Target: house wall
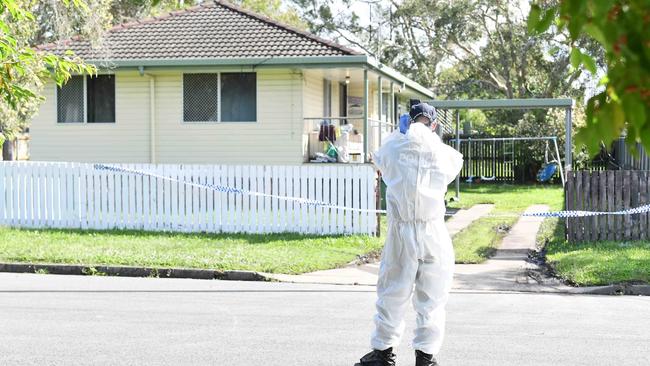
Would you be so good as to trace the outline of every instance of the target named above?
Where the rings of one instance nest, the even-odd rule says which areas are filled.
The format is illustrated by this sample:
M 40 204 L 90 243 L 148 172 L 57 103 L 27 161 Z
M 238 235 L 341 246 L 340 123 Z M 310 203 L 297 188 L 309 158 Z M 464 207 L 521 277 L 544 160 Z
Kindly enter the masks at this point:
M 304 116 L 305 118 L 316 117 L 323 117 L 324 78 L 321 73 L 309 70 L 305 70 L 303 73 L 303 98 Z
M 222 163 L 245 164 L 298 164 L 302 162 L 301 150 L 302 132 L 302 99 L 300 74 L 287 69 L 279 70 L 259 69 L 257 73 L 257 123 L 237 122 L 205 123 L 199 122 L 193 123 L 183 122 L 182 85 L 182 74 L 178 72 L 156 75 L 156 113 L 159 122 L 157 126 L 157 154 L 159 163 Z
M 116 71 L 116 123 L 96 124 L 57 124 L 57 114 L 55 86 L 51 83 L 46 86 L 44 91 L 46 99 L 31 125 L 31 160 L 141 163 L 150 162 L 149 79 L 151 74 L 155 79 L 155 107 L 156 125 L 155 142 L 157 163 L 283 164 L 300 164 L 303 159 L 301 153 L 302 131 L 302 79 L 300 73 L 287 69 L 258 69 L 257 74 L 257 122 L 188 123 L 183 121 L 182 71 L 150 71 L 144 77 L 135 72 Z M 199 72 L 216 72 L 222 70 L 210 69 Z
M 149 85 L 147 79 L 139 76 L 136 72 L 116 74 L 115 94 L 116 123 L 57 123 L 56 86 L 49 82 L 44 89 L 45 100 L 42 104 L 39 112 L 32 121 L 30 129 L 30 160 L 51 161 L 99 162 L 113 162 L 136 163 L 149 161 L 149 116 L 148 99 Z

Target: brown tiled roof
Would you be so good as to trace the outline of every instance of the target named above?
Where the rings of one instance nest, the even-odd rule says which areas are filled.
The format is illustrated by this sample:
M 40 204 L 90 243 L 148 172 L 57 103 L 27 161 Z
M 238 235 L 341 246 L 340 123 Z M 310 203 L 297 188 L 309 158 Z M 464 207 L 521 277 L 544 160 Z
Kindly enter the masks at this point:
M 103 48 L 93 49 L 90 42 L 77 38 L 55 44 L 44 45 L 39 48 L 59 53 L 70 50 L 85 60 L 107 60 L 116 61 L 139 60 L 188 60 L 241 58 L 294 57 L 360 55 L 357 52 L 302 31 L 276 22 L 266 17 L 244 10 L 224 1 L 207 1 L 201 5 L 161 16 L 119 25 L 108 30 L 103 40 Z

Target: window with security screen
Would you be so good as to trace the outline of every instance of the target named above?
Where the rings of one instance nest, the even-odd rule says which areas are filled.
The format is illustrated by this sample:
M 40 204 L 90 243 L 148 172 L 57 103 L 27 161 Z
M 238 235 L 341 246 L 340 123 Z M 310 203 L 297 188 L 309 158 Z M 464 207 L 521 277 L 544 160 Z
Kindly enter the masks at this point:
M 257 121 L 256 104 L 256 73 L 204 73 L 200 74 L 183 74 L 183 113 L 185 122 L 253 122 Z
M 84 76 L 72 76 L 65 84 L 58 88 L 57 93 L 57 114 L 58 122 L 65 123 L 80 123 L 84 122 L 84 110 L 85 106 L 84 101 Z
M 97 75 L 95 76 L 73 76 L 63 85 L 57 89 L 57 119 L 59 123 L 115 123 L 115 79 L 114 75 Z
M 214 73 L 212 74 L 184 74 L 183 79 L 183 91 L 184 121 L 189 122 L 215 122 L 219 121 L 219 74 Z

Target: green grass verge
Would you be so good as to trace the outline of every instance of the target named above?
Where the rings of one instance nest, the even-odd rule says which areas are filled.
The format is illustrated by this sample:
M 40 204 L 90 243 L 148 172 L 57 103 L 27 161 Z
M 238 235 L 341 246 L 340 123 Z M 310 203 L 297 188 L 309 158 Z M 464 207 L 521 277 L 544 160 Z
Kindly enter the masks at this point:
M 253 235 L 247 234 L 188 234 L 127 231 L 35 230 L 0 228 L 0 262 L 58 263 L 92 265 L 118 265 L 164 267 L 205 268 L 223 270 L 249 270 L 276 273 L 296 274 L 342 266 L 353 260 L 359 255 L 379 250 L 383 243 L 383 238 L 364 236 L 315 236 L 292 234 Z
M 476 204 L 489 203 L 496 205 L 491 214 L 505 216 L 499 217 L 485 217 L 475 221 L 471 225 L 454 236 L 453 240 L 457 263 L 482 263 L 492 255 L 500 244 L 506 232 L 518 219 L 517 215 L 521 214 L 529 206 L 535 204 L 547 204 L 551 210 L 560 210 L 563 206 L 563 191 L 561 186 L 539 185 L 529 185 L 525 186 L 513 185 L 479 184 L 471 185 L 467 184 L 461 186 L 460 202 L 451 202 L 448 207 L 457 208 L 468 208 Z M 449 192 L 448 197 L 452 196 L 454 192 Z M 511 214 L 513 217 L 504 217 Z
M 546 219 L 537 237 L 538 245 L 545 245 L 547 262 L 554 270 L 559 277 L 573 284 L 581 286 L 602 285 L 621 283 L 650 283 L 650 242 L 645 241 L 623 242 L 590 242 L 571 244 L 564 239 L 564 223 L 557 219 Z
M 385 216 L 382 220 L 382 236 L 378 238 L 365 236 L 313 236 L 293 234 L 256 235 L 244 234 L 193 234 L 126 231 L 36 230 L 0 228 L 0 261 L 12 262 L 80 264 L 89 266 L 98 265 L 118 265 L 164 267 L 207 268 L 223 270 L 250 270 L 277 273 L 295 274 L 338 267 L 347 264 L 359 255 L 380 250 L 385 237 L 386 223 Z M 461 203 L 453 203 L 451 207 L 468 207 L 477 203 L 496 203 L 495 213 L 521 212 L 531 203 L 549 203 L 554 209 L 561 207 L 561 189 L 556 187 L 533 187 L 486 185 L 467 185 L 463 187 Z M 503 237 L 497 228 L 513 224 L 515 218 L 484 218 L 476 222 L 454 238 L 458 263 L 480 263 L 490 256 Z

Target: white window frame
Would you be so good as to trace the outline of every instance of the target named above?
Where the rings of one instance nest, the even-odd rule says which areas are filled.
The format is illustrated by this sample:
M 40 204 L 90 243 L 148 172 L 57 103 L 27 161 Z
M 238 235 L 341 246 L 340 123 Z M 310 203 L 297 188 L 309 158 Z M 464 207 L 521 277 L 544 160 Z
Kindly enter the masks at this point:
M 181 91 L 180 95 L 182 100 L 181 111 L 181 124 L 243 124 L 258 123 L 259 99 L 259 86 L 258 73 L 253 71 L 222 71 L 212 72 L 199 71 L 195 72 L 184 72 L 181 76 Z M 225 73 L 255 73 L 255 86 L 256 112 L 254 121 L 222 121 L 222 110 L 221 99 L 222 95 L 221 86 L 221 74 Z M 218 96 L 217 100 L 218 116 L 218 121 L 185 121 L 184 116 L 185 105 L 184 90 L 184 76 L 192 74 L 217 74 L 218 82 Z
M 87 81 L 88 75 L 71 75 L 74 76 L 79 76 L 83 78 L 83 102 L 82 100 L 83 108 L 83 121 L 65 122 L 59 121 L 58 116 L 58 110 L 59 106 L 58 97 L 59 87 L 55 84 L 55 89 L 56 117 L 56 121 L 57 125 L 73 125 L 84 124 L 91 125 L 98 124 L 96 125 L 117 124 L 117 79 L 115 75 L 113 75 L 115 78 L 114 90 L 115 96 L 114 100 L 115 116 L 115 121 L 109 122 L 88 122 L 87 103 Z M 101 74 L 104 75 L 109 75 L 107 74 Z

